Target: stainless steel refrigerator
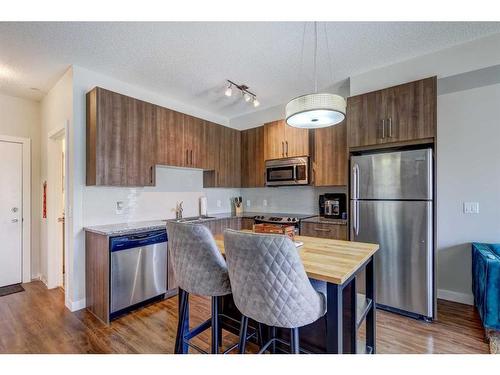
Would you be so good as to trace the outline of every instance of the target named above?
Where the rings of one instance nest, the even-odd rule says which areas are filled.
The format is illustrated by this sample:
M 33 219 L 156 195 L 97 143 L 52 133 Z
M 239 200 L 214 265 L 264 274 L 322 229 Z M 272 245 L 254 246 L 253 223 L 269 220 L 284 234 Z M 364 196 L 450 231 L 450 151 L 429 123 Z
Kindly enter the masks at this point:
M 431 149 L 414 150 L 365 154 L 351 157 L 351 240 L 355 241 L 376 243 L 380 244 L 380 249 L 375 258 L 376 288 L 376 300 L 377 306 L 412 316 L 430 319 L 434 318 L 434 276 L 433 215 L 433 166 Z

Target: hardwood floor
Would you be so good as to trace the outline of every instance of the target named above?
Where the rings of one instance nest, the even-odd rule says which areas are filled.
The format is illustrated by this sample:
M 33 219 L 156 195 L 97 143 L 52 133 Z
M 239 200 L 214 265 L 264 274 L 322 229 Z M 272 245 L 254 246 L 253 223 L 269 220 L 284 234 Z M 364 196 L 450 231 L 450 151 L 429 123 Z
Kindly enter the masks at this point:
M 173 353 L 177 318 L 177 298 L 172 298 L 146 307 L 113 321 L 110 326 L 106 326 L 84 309 L 72 314 L 64 305 L 64 294 L 60 289 L 47 290 L 41 282 L 34 282 L 23 285 L 27 291 L 6 296 L 0 298 L 0 353 Z M 478 315 L 473 307 L 456 303 L 440 300 L 438 304 L 439 321 L 430 324 L 378 310 L 377 315 L 377 345 L 378 353 L 488 353 L 489 351 Z M 191 325 L 199 324 L 208 317 L 210 309 L 209 300 L 198 297 L 191 297 Z M 209 330 L 193 342 L 201 347 L 208 350 L 210 338 Z M 225 332 L 224 337 L 224 348 L 237 342 L 237 336 Z M 250 344 L 249 351 L 255 351 L 256 347 Z

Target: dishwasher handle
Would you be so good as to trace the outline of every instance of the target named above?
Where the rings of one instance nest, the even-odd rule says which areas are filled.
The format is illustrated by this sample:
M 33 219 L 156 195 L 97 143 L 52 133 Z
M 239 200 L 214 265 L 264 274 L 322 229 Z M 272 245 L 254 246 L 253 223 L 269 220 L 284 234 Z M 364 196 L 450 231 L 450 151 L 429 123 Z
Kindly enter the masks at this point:
M 124 250 L 138 247 L 142 247 L 158 243 L 167 242 L 167 235 L 166 230 L 161 230 L 157 231 L 137 234 L 112 237 L 110 240 L 110 251 L 112 252 Z

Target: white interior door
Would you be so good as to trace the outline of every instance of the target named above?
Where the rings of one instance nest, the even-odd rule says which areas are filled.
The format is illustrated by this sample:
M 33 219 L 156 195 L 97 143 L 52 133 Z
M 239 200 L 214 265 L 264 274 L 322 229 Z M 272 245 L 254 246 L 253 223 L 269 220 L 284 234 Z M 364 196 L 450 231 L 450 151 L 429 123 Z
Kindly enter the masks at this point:
M 23 153 L 22 144 L 10 142 L 0 141 L 0 252 L 0 287 L 22 282 L 22 178 L 22 161 Z

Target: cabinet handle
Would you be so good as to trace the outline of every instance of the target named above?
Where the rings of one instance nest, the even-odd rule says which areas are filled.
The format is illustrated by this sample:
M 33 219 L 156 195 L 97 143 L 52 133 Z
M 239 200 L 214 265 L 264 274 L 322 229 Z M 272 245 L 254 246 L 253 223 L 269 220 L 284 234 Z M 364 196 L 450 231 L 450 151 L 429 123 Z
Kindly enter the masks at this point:
M 382 119 L 381 123 L 382 125 L 381 130 L 382 128 L 382 137 L 380 138 L 385 139 L 385 119 Z
M 392 117 L 389 117 L 388 122 L 388 138 L 392 138 Z
M 282 155 L 284 158 L 284 143 L 282 140 Z
M 151 166 L 150 169 L 150 183 L 153 184 L 153 166 Z
M 318 227 L 314 228 L 315 231 L 326 232 L 330 232 L 330 229 L 322 228 L 316 228 Z
M 286 143 L 286 155 L 288 158 L 288 141 L 284 142 Z
M 193 150 L 190 150 L 190 165 L 193 165 Z
M 185 158 L 186 162 L 186 165 L 189 165 L 189 151 L 190 150 L 186 149 L 186 160 Z

